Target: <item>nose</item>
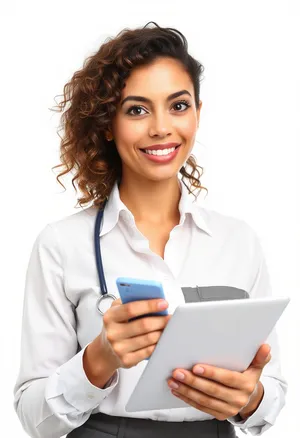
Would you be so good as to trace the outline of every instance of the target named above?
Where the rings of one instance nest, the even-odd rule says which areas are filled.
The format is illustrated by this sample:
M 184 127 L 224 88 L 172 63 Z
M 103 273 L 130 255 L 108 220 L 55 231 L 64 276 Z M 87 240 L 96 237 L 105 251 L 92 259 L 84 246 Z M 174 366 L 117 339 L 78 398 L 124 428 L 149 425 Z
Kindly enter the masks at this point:
M 164 138 L 164 137 L 172 134 L 172 129 L 171 122 L 168 116 L 169 115 L 157 114 L 156 117 L 154 116 L 151 123 L 149 130 L 149 136 L 152 137 L 160 137 Z

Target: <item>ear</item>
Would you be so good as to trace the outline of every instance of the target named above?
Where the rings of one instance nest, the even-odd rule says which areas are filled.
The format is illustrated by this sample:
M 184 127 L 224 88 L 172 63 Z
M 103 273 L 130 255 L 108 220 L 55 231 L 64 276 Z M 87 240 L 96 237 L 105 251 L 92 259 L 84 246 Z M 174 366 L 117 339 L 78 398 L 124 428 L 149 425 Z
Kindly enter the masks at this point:
M 200 112 L 202 107 L 202 102 L 201 99 L 199 102 L 199 106 L 196 111 L 197 115 L 197 126 L 199 127 L 200 116 Z
M 110 141 L 114 138 L 113 137 L 112 131 L 110 126 L 108 129 L 109 130 L 105 130 L 105 134 L 106 140 Z

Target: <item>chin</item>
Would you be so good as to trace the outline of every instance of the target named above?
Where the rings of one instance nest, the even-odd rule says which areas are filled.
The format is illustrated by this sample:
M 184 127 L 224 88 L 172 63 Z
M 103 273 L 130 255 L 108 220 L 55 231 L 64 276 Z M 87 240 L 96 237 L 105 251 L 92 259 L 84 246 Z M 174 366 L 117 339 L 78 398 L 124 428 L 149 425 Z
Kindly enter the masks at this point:
M 172 179 L 178 178 L 178 175 L 179 171 L 173 170 L 174 171 L 169 171 L 153 173 L 153 172 L 149 173 L 143 172 L 143 174 L 141 174 L 142 177 L 150 181 L 157 182 L 164 181 Z

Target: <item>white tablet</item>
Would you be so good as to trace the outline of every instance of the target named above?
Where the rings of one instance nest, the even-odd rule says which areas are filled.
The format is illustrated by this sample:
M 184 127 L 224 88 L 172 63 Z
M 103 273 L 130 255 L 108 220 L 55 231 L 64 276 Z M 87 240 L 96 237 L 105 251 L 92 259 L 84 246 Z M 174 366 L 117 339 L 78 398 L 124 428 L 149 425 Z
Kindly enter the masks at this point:
M 254 299 L 241 299 L 205 302 L 187 303 L 178 306 L 163 332 L 157 345 L 127 403 L 125 410 L 131 412 L 188 407 L 185 402 L 175 397 L 168 386 L 167 381 L 175 368 L 191 369 L 197 363 L 205 363 L 234 371 L 243 372 L 248 368 L 260 346 L 265 342 L 290 300 L 288 297 L 267 297 Z

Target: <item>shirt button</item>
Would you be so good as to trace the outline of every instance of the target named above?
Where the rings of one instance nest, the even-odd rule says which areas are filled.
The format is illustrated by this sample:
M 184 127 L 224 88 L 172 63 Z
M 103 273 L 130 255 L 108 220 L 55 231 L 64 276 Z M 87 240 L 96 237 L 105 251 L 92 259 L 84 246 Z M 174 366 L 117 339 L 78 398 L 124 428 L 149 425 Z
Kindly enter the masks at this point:
M 92 393 L 88 393 L 88 395 L 87 393 L 88 399 L 94 399 L 94 395 Z

